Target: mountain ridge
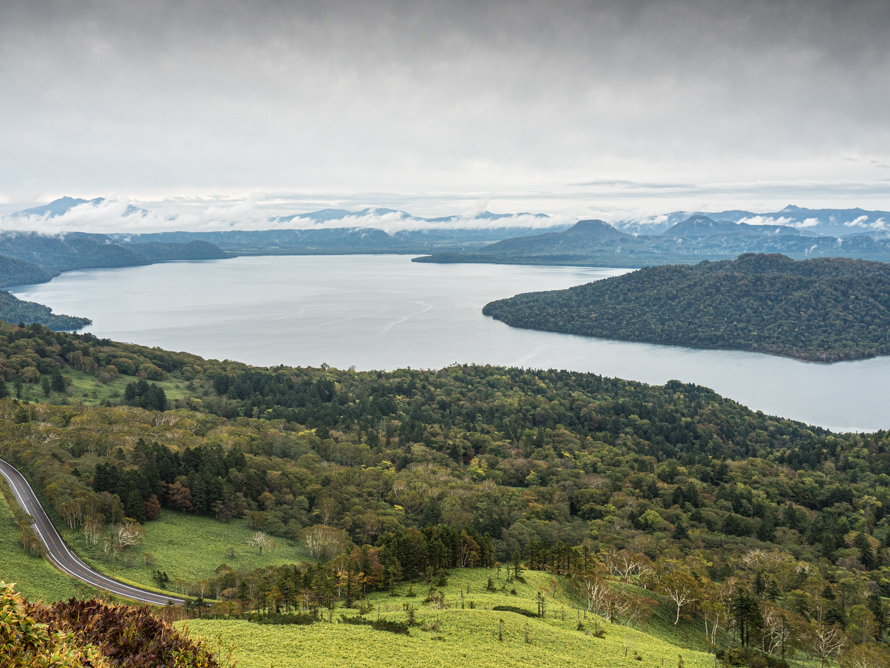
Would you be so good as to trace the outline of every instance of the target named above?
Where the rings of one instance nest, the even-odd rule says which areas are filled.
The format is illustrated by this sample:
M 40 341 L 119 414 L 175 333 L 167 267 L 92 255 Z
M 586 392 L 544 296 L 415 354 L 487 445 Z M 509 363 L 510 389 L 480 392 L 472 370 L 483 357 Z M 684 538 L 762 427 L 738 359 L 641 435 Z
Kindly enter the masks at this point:
M 629 235 L 601 220 L 581 221 L 570 230 L 507 240 L 477 249 L 415 258 L 417 262 L 460 263 L 549 264 L 630 267 L 695 263 L 704 260 L 729 260 L 746 253 L 781 253 L 798 260 L 816 257 L 847 257 L 877 261 L 890 261 L 890 240 L 876 238 L 865 233 L 840 238 L 813 235 L 792 227 L 779 225 L 758 225 L 720 221 L 701 215 L 694 215 L 676 223 L 657 235 Z

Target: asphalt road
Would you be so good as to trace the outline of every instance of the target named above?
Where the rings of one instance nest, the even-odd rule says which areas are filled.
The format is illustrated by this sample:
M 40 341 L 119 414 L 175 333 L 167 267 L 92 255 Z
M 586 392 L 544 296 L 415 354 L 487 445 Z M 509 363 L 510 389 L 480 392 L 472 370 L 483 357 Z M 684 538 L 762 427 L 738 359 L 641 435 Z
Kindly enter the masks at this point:
M 33 527 L 36 533 L 45 546 L 48 559 L 62 572 L 91 586 L 134 601 L 158 605 L 165 605 L 169 602 L 179 606 L 185 602 L 181 599 L 167 596 L 140 589 L 120 582 L 96 572 L 75 555 L 61 537 L 49 519 L 29 484 L 22 474 L 6 461 L 0 459 L 0 473 L 5 478 L 13 492 L 21 508 L 34 519 Z

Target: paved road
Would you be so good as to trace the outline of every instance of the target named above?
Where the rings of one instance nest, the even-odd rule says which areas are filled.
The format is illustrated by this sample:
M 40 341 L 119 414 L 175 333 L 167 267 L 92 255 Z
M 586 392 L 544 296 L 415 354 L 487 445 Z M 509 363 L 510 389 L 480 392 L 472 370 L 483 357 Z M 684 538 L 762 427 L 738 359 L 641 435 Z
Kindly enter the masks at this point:
M 0 473 L 9 484 L 21 508 L 34 519 L 34 530 L 45 546 L 49 560 L 62 572 L 91 586 L 131 600 L 158 605 L 165 605 L 169 602 L 178 605 L 185 603 L 182 599 L 166 596 L 127 585 L 98 573 L 87 565 L 72 552 L 50 521 L 29 484 L 22 474 L 6 461 L 0 459 Z

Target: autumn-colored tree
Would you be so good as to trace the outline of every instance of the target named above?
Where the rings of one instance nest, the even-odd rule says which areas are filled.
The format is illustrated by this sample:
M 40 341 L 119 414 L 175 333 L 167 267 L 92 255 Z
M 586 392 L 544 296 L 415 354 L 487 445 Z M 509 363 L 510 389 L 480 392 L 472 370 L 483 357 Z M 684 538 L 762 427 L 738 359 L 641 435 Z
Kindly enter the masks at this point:
M 27 604 L 22 597 L 13 590 L 13 585 L 0 582 L 0 657 L 5 668 L 79 668 L 83 667 L 106 668 L 112 666 L 94 645 L 77 643 L 76 633 L 52 633 L 45 623 L 36 621 Z
M 146 520 L 151 521 L 158 519 L 162 512 L 162 507 L 156 495 L 152 495 L 148 501 L 144 502 L 144 509 Z
M 190 489 L 179 480 L 177 480 L 167 486 L 166 497 L 169 504 L 178 509 L 184 512 L 193 510 L 192 494 Z
M 838 660 L 842 668 L 887 668 L 890 664 L 890 652 L 884 647 L 872 642 L 869 643 L 856 645 L 841 654 Z

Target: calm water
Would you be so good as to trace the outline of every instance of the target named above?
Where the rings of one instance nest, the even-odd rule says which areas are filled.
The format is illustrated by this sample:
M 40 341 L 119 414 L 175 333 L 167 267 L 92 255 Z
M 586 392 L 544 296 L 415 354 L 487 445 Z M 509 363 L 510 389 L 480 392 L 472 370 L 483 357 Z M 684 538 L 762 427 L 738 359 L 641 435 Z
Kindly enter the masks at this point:
M 593 268 L 415 264 L 404 256 L 287 256 L 172 263 L 122 269 L 69 272 L 46 284 L 13 289 L 16 296 L 51 306 L 55 312 L 90 317 L 95 323 L 87 331 L 116 340 L 196 353 L 205 357 L 237 360 L 256 365 L 321 365 L 358 369 L 439 368 L 459 361 L 539 368 L 562 368 L 661 384 L 672 378 L 704 385 L 755 409 L 835 429 L 873 430 L 890 428 L 890 357 L 825 365 L 744 352 L 710 351 L 611 341 L 509 328 L 480 314 L 487 301 L 529 291 L 563 288 L 618 274 L 625 270 Z

